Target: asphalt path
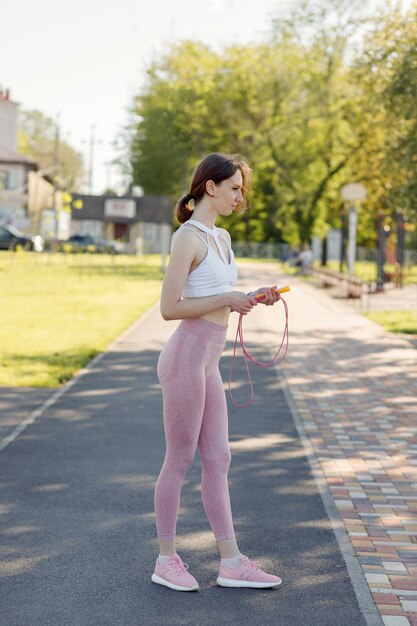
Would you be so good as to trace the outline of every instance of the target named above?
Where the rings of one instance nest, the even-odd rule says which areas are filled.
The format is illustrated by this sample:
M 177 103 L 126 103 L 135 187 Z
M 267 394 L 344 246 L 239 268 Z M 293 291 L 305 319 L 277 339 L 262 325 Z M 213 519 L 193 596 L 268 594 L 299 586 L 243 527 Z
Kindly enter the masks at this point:
M 201 501 L 200 488 L 201 467 L 198 452 L 183 487 L 178 524 L 178 551 L 200 584 L 200 592 L 178 593 L 150 582 L 157 552 L 152 493 L 164 456 L 161 391 L 156 375 L 156 361 L 164 343 L 178 322 L 163 322 L 156 307 L 115 344 L 50 407 L 0 453 L 1 501 L 0 626 L 162 626 L 166 625 L 219 626 L 240 623 L 250 626 L 365 626 L 344 561 L 325 510 L 275 368 L 251 368 L 256 398 L 251 408 L 238 409 L 229 402 L 229 426 L 232 455 L 229 484 L 236 532 L 241 551 L 284 580 L 280 590 L 225 589 L 216 586 L 219 556 Z M 263 337 L 247 317 L 248 343 L 258 358 L 267 358 Z M 239 359 L 235 368 L 235 394 L 241 401 L 247 397 L 243 360 Z M 227 381 L 236 316 L 231 316 L 227 347 L 221 362 L 222 377 Z M 250 269 L 244 277 L 254 279 Z

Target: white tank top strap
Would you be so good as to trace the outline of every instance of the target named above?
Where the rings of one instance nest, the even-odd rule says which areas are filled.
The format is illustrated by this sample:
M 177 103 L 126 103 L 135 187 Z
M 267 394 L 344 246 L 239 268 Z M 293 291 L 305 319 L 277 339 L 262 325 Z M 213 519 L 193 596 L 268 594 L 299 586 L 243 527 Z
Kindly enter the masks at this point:
M 209 247 L 208 240 L 206 240 L 205 240 L 201 234 L 199 234 L 195 228 L 191 228 L 185 224 L 180 227 L 181 230 L 186 229 L 191 231 L 194 232 L 201 241 L 203 241 L 207 247 Z M 208 235 L 207 234 L 207 239 L 208 239 Z
M 205 225 L 197 220 L 190 219 L 186 222 L 185 222 L 184 226 L 189 224 L 193 225 L 197 228 L 206 233 L 216 238 L 218 235 L 218 230 L 216 227 L 212 228 L 210 228 Z
M 229 259 L 230 257 L 230 245 L 226 238 L 223 234 L 222 231 L 217 228 L 217 235 L 216 242 L 218 249 L 219 249 L 225 263 L 230 263 L 227 259 L 223 249 L 220 244 L 219 237 L 223 240 L 226 245 L 228 250 L 229 250 Z
M 230 249 L 229 243 L 224 239 L 224 237 L 218 228 L 214 227 L 215 228 L 210 228 L 205 225 L 197 220 L 190 219 L 185 223 L 188 224 L 194 225 L 194 226 L 207 234 L 207 242 L 209 234 L 214 238 L 217 248 L 222 259 L 227 266 L 229 262 L 227 258 L 221 245 L 220 246 L 219 236 L 221 236 Z
M 220 229 L 217 229 L 218 234 L 223 240 L 227 245 L 230 249 L 230 245 L 227 239 L 224 235 Z

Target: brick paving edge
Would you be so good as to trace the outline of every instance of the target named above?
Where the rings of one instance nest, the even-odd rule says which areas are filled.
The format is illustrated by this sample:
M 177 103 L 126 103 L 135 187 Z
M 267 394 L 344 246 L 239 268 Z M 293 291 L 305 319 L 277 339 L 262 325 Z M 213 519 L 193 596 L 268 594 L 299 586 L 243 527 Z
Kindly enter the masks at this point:
M 366 620 L 368 626 L 385 626 L 382 618 L 374 601 L 366 579 L 357 557 L 353 552 L 352 544 L 339 514 L 332 495 L 323 476 L 316 454 L 299 416 L 284 374 L 276 370 L 278 381 L 290 409 L 291 415 L 302 443 L 314 478 L 345 562 L 360 609 Z

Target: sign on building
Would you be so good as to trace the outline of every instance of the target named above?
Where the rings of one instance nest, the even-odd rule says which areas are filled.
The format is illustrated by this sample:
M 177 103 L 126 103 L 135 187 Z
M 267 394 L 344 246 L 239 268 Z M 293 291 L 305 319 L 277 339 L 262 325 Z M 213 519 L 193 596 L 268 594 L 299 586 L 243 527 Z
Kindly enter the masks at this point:
M 136 217 L 136 202 L 132 199 L 106 198 L 104 204 L 104 216 L 112 218 L 128 218 L 130 219 Z

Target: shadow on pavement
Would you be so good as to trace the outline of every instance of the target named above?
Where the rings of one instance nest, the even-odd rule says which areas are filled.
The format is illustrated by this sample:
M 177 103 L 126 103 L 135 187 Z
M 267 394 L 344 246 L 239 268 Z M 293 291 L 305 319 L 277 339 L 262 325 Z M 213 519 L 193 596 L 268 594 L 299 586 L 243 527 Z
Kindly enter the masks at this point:
M 254 406 L 245 409 L 230 408 L 229 423 L 232 454 L 230 489 L 236 531 L 241 551 L 284 579 L 281 590 L 222 589 L 215 585 L 218 565 L 217 549 L 201 503 L 200 490 L 200 464 L 198 455 L 184 482 L 178 525 L 178 550 L 201 585 L 200 593 L 177 593 L 151 583 L 150 578 L 157 553 L 153 508 L 153 490 L 164 456 L 161 393 L 155 370 L 159 349 L 149 350 L 110 352 L 0 455 L 2 502 L 0 510 L 2 549 L 0 572 L 2 587 L 1 623 L 10 626 L 95 626 L 228 625 L 238 623 L 267 626 L 363 626 L 365 622 L 359 611 L 350 580 L 282 392 L 274 371 L 251 368 L 256 392 Z M 235 396 L 246 398 L 247 390 L 241 360 L 235 368 Z M 223 379 L 227 380 L 231 345 L 221 363 Z

